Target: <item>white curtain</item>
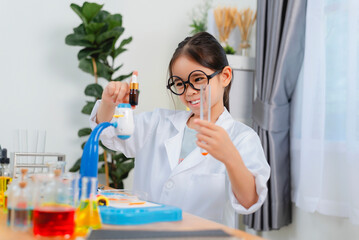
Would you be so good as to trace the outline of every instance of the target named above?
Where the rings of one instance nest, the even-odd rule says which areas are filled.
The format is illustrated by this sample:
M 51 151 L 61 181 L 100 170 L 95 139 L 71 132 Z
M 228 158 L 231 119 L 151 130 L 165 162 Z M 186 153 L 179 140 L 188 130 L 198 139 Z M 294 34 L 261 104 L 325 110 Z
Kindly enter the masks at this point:
M 307 7 L 305 52 L 302 70 L 293 100 L 292 117 L 291 142 L 292 199 L 298 207 L 310 212 L 318 212 L 322 214 L 349 218 L 352 223 L 359 224 L 359 17 L 359 0 L 308 0 Z

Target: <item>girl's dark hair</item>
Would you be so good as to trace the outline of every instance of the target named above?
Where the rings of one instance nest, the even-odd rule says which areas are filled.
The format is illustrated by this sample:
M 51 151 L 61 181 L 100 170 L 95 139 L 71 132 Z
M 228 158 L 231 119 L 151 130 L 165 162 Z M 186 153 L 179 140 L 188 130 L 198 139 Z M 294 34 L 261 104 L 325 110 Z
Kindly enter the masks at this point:
M 177 48 L 175 51 L 169 64 L 169 73 L 172 77 L 172 68 L 174 63 L 177 58 L 184 55 L 192 59 L 197 62 L 203 66 L 211 69 L 214 71 L 222 70 L 225 67 L 229 65 L 227 59 L 226 54 L 223 48 L 215 38 L 210 34 L 206 32 L 200 32 L 191 37 L 186 37 L 183 41 L 179 43 Z M 223 100 L 224 105 L 229 112 L 229 94 L 231 86 L 231 81 L 226 87 L 224 91 Z

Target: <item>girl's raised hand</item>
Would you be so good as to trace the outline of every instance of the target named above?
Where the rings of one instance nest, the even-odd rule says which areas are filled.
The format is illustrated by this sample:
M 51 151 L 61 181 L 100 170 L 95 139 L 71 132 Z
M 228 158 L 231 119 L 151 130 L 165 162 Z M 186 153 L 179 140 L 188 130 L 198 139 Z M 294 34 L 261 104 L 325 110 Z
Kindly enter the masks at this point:
M 196 124 L 196 130 L 198 131 L 197 138 L 197 145 L 201 148 L 205 150 L 212 156 L 226 165 L 227 162 L 235 156 L 238 151 L 232 142 L 227 132 L 221 127 L 205 120 L 195 119 L 193 124 Z
M 126 82 L 112 81 L 108 83 L 108 84 L 105 88 L 102 95 L 102 102 L 110 106 L 115 106 L 119 104 L 120 103 L 128 103 L 129 101 L 129 93 L 130 91 L 129 86 Z

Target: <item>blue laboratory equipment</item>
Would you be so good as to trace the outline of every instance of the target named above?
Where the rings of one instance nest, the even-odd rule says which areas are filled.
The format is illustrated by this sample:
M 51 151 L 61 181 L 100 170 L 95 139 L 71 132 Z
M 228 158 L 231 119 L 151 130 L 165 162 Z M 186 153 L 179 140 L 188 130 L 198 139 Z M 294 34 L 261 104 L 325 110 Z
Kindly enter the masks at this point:
M 100 191 L 99 194 L 103 197 L 109 198 L 107 206 L 99 206 L 102 224 L 121 225 L 135 225 L 167 221 L 178 221 L 182 220 L 182 211 L 180 208 L 172 206 L 155 203 L 147 201 L 147 193 L 138 191 L 134 192 L 130 190 L 120 189 L 122 190 L 116 189 L 112 190 L 108 190 Z
M 159 206 L 143 208 L 145 207 L 129 208 L 123 208 L 107 207 L 101 206 L 99 207 L 101 216 L 101 220 L 103 224 L 118 225 L 136 225 L 152 223 L 157 222 L 163 222 L 178 221 L 182 220 L 182 210 L 177 207 L 166 205 L 157 205 Z
M 122 103 L 116 107 L 115 113 L 113 117 L 117 120 L 112 123 L 106 122 L 100 123 L 92 132 L 89 138 L 84 147 L 83 154 L 81 159 L 80 172 L 81 177 L 97 177 L 98 172 L 98 161 L 99 153 L 98 155 L 99 143 L 99 139 L 101 132 L 105 129 L 110 126 L 114 127 L 118 138 L 125 140 L 129 138 L 134 131 L 134 127 L 133 112 L 130 104 Z

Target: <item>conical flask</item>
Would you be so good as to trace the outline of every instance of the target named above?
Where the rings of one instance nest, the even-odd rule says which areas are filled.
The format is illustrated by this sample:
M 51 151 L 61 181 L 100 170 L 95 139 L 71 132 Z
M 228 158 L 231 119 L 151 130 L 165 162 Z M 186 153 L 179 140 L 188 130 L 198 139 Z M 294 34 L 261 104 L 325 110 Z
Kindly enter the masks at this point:
M 97 203 L 96 199 L 97 191 L 97 178 L 93 177 L 82 177 L 81 192 L 81 198 L 80 203 L 76 211 L 76 236 L 84 236 L 88 234 L 89 229 L 97 229 L 101 228 L 101 220 Z

